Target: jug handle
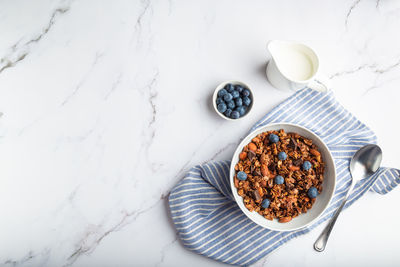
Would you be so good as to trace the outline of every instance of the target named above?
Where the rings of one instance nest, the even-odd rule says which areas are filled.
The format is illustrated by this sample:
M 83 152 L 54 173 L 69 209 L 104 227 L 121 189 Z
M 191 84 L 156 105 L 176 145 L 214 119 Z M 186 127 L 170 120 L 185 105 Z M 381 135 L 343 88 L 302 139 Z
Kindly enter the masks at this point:
M 329 77 L 325 75 L 320 74 L 307 84 L 307 88 L 308 87 L 317 91 L 324 92 L 326 92 L 330 90 L 331 86 L 331 81 Z

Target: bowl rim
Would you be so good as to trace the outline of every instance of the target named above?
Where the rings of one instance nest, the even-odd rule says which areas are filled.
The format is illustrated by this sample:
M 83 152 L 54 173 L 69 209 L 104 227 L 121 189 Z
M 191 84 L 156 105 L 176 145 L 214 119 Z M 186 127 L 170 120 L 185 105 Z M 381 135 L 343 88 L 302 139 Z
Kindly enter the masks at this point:
M 221 83 L 215 88 L 212 99 L 214 109 L 217 114 L 221 117 L 227 120 L 232 121 L 237 121 L 242 119 L 248 115 L 251 111 L 254 103 L 254 95 L 251 88 L 246 84 L 240 81 L 234 80 L 229 80 Z M 228 83 L 235 84 L 233 85 L 237 84 L 247 88 L 250 92 L 250 95 L 251 103 L 245 114 L 237 119 L 232 119 L 226 116 L 218 111 L 216 103 L 217 95 L 219 90 L 225 87 L 226 84 L 230 84 Z
M 337 177 L 335 161 L 329 148 L 321 138 L 315 133 L 311 130 L 297 124 L 291 123 L 282 122 L 280 123 L 270 123 L 262 126 L 251 132 L 243 138 L 237 147 L 233 154 L 231 161 L 229 173 L 229 180 L 231 188 L 232 194 L 234 197 L 236 203 L 244 214 L 252 221 L 263 228 L 275 231 L 285 232 L 297 230 L 302 229 L 312 224 L 317 221 L 326 210 L 329 206 L 332 200 L 336 187 L 336 179 Z M 234 167 L 235 158 L 237 158 L 240 152 L 249 140 L 246 140 L 250 137 L 254 137 L 257 135 L 255 133 L 260 131 L 263 132 L 269 130 L 261 130 L 263 129 L 273 127 L 280 128 L 278 127 L 284 125 L 290 126 L 296 128 L 300 128 L 305 131 L 309 133 L 313 137 L 309 139 L 318 139 L 321 143 L 328 154 L 329 158 L 324 160 L 325 163 L 331 163 L 333 171 L 333 177 L 331 178 L 333 181 L 333 189 L 328 197 L 329 199 L 324 207 L 321 211 L 315 218 L 304 224 L 297 227 L 293 227 L 288 229 L 279 229 L 272 227 L 268 227 L 259 223 L 250 216 L 247 209 L 244 205 L 240 205 L 239 201 L 243 202 L 243 198 L 238 195 L 236 187 L 234 185 L 234 176 L 235 172 Z

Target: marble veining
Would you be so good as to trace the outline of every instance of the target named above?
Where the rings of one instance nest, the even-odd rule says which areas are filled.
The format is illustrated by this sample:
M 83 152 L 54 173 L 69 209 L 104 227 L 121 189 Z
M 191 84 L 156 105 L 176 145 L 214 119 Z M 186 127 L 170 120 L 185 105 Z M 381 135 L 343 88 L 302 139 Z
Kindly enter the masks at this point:
M 61 15 L 69 11 L 69 5 L 65 6 L 62 6 L 55 9 L 52 13 L 49 20 L 48 24 L 43 28 L 41 32 L 31 39 L 21 44 L 20 41 L 11 46 L 9 54 L 4 56 L 0 60 L 1 65 L 0 69 L 0 73 L 8 68 L 13 67 L 25 58 L 29 53 L 30 48 L 33 44 L 37 43 L 46 35 L 56 22 L 57 18 Z
M 358 66 L 354 69 L 341 71 L 330 75 L 330 79 L 333 79 L 340 76 L 353 74 L 363 70 L 369 70 L 375 77 L 375 82 L 364 90 L 363 96 L 369 92 L 369 91 L 380 87 L 384 82 L 385 81 L 378 83 L 378 81 L 381 75 L 393 70 L 394 69 L 400 66 L 400 59 L 398 59 L 393 63 L 389 65 L 383 66 L 379 66 L 379 64 L 375 63 L 365 64 Z

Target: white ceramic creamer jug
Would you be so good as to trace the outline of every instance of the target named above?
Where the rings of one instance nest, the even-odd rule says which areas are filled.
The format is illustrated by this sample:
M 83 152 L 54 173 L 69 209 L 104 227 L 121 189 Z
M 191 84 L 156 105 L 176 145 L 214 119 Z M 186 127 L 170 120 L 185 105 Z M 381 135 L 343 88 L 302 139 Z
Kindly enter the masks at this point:
M 269 82 L 276 88 L 284 90 L 298 90 L 307 87 L 320 91 L 327 91 L 328 87 L 329 79 L 320 75 L 317 77 L 319 65 L 319 61 L 315 52 L 306 45 L 294 42 L 275 40 L 268 42 L 267 48 L 272 57 L 267 66 L 266 72 Z

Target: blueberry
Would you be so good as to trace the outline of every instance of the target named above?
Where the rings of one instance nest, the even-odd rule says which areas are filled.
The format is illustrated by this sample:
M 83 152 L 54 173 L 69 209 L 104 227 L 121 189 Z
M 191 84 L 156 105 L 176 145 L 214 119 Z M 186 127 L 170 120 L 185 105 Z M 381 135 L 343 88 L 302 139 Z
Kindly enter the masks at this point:
M 251 103 L 251 99 L 249 97 L 245 96 L 243 98 L 243 104 L 247 106 L 249 106 Z
M 230 84 L 226 84 L 225 87 L 225 88 L 230 94 L 234 89 L 234 85 L 229 83 Z
M 240 116 L 243 116 L 245 114 L 246 110 L 244 106 L 239 106 L 241 107 L 238 107 L 235 109 L 238 113 L 239 111 Z
M 243 105 L 243 103 L 242 98 L 238 97 L 240 98 L 236 98 L 235 101 L 236 106 L 239 107 Z
M 244 96 L 248 96 L 246 97 L 250 96 L 250 91 L 248 89 L 244 89 L 242 92 L 243 97 Z
M 286 153 L 282 151 L 283 152 L 279 152 L 278 155 L 278 159 L 284 161 L 282 160 L 286 160 L 287 156 L 287 154 Z
M 304 161 L 304 162 L 302 166 L 303 170 L 307 171 L 308 170 L 312 167 L 312 164 L 308 161 Z
M 242 92 L 244 88 L 240 85 L 235 85 L 235 89 L 240 93 Z
M 272 143 L 277 143 L 279 141 L 279 137 L 275 134 L 270 134 L 269 137 L 269 141 Z
M 284 183 L 284 178 L 282 176 L 278 175 L 279 176 L 276 176 L 274 180 L 275 182 L 275 183 L 279 185 Z
M 318 192 L 317 188 L 313 187 L 309 187 L 311 188 L 308 190 L 308 196 L 311 198 L 316 198 L 318 194 Z
M 230 117 L 233 119 L 238 119 L 240 116 L 239 112 L 235 110 L 234 112 L 233 110 Z
M 218 104 L 217 108 L 219 112 L 224 113 L 226 111 L 227 107 L 228 106 L 224 103 L 219 103 L 221 104 Z
M 230 108 L 226 109 L 226 111 L 224 113 L 225 116 L 230 117 L 232 110 L 233 109 L 228 109 Z
M 270 200 L 268 199 L 264 199 L 261 204 L 264 209 L 268 208 L 270 204 Z
M 227 102 L 232 100 L 233 98 L 232 94 L 228 93 L 223 96 L 224 101 L 226 101 Z
M 247 179 L 247 174 L 245 172 L 241 171 L 240 170 L 237 174 L 237 178 L 240 180 L 242 180 L 242 181 Z
M 232 100 L 231 100 L 226 103 L 228 108 L 232 109 L 232 111 L 235 107 L 235 102 Z
M 240 97 L 240 93 L 238 91 L 234 90 L 231 94 L 232 94 L 233 98 L 236 98 Z
M 218 96 L 221 97 L 228 93 L 226 89 L 222 89 L 218 91 Z
M 216 101 L 216 103 L 217 105 L 223 103 L 224 103 L 224 101 L 222 97 L 218 97 Z

